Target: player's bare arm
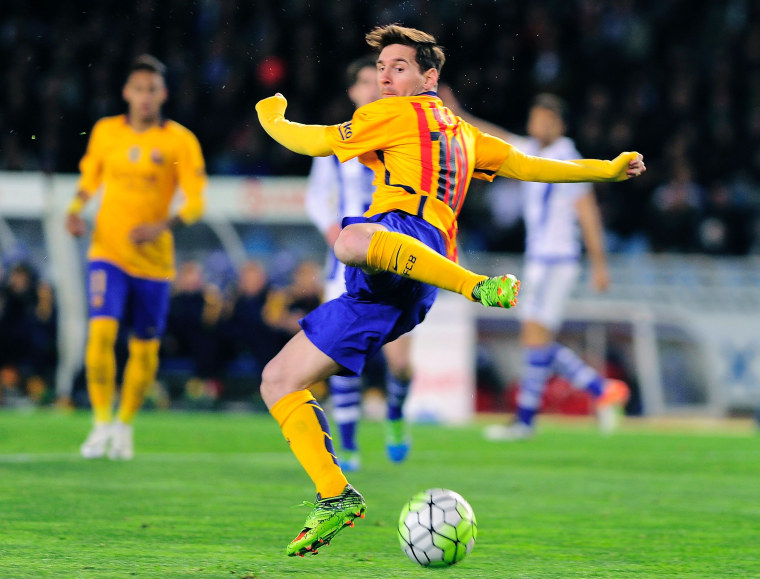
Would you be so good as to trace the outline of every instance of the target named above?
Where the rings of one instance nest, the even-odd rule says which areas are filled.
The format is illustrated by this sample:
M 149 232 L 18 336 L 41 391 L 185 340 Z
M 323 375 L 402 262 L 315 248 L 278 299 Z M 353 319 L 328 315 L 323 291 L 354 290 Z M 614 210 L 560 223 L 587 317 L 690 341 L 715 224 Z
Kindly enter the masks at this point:
M 470 113 L 462 106 L 451 89 L 447 84 L 441 83 L 437 92 L 443 103 L 447 107 L 456 115 L 483 132 L 499 138 L 510 144 L 514 142 L 515 138 L 514 134 L 495 124 L 475 116 Z
M 67 210 L 65 224 L 67 230 L 73 237 L 82 237 L 87 231 L 87 226 L 85 220 L 81 217 L 81 212 L 89 197 L 84 191 L 79 191 L 70 204 Z
M 162 232 L 171 229 L 175 229 L 184 225 L 184 220 L 177 215 L 167 220 L 156 223 L 142 224 L 135 227 L 130 231 L 130 240 L 136 244 L 140 244 L 154 241 L 160 236 Z
M 603 237 L 604 236 L 600 213 L 592 190 L 578 198 L 575 206 L 583 240 L 591 267 L 591 276 L 590 283 L 593 290 L 597 292 L 605 292 L 609 287 L 610 282 Z
M 129 237 L 132 242 L 139 244 L 150 242 L 156 240 L 162 232 L 168 229 L 167 222 L 160 222 L 162 223 L 144 224 L 134 227 L 130 232 Z
M 333 248 L 337 239 L 340 234 L 341 230 L 340 224 L 336 223 L 331 225 L 325 233 L 325 238 L 326 242 L 330 248 Z

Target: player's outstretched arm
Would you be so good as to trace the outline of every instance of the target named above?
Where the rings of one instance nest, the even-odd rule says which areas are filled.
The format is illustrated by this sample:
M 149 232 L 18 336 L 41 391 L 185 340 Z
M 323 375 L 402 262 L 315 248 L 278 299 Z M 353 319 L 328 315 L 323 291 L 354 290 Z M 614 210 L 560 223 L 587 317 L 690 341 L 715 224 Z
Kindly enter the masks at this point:
M 67 209 L 66 214 L 65 226 L 68 232 L 73 236 L 80 237 L 86 233 L 87 227 L 85 222 L 81 215 L 82 210 L 89 199 L 89 195 L 84 191 L 80 189 L 72 200 Z
M 513 144 L 518 137 L 500 126 L 475 116 L 462 106 L 450 86 L 440 82 L 437 93 L 446 107 L 469 124 L 474 126 L 483 132 L 496 137 L 508 143 Z
M 497 171 L 498 175 L 525 181 L 546 182 L 586 182 L 621 181 L 640 175 L 647 170 L 643 160 L 643 156 L 636 152 L 624 152 L 611 161 L 592 159 L 585 159 L 566 161 L 561 161 L 531 156 L 524 153 L 512 147 L 509 154 Z
M 276 95 L 259 101 L 256 105 L 256 109 L 261 125 L 270 136 L 285 147 L 297 153 L 314 157 L 332 155 L 333 151 L 327 140 L 327 126 L 321 125 L 306 125 L 288 121 L 284 116 L 288 101 L 278 92 Z

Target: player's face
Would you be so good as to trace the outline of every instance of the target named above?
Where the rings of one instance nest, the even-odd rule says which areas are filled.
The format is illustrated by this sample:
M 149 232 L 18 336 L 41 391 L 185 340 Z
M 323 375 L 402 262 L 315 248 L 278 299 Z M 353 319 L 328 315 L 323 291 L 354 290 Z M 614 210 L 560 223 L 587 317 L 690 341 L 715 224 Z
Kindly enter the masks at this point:
M 416 52 L 413 47 L 399 44 L 395 44 L 384 47 L 377 61 L 377 81 L 379 86 L 381 99 L 393 96 L 413 96 L 436 89 L 438 79 L 438 73 L 435 68 L 422 72 L 416 61 Z
M 155 122 L 160 116 L 161 108 L 167 97 L 167 92 L 162 75 L 147 71 L 140 70 L 132 73 L 129 77 L 123 89 L 123 98 L 128 104 L 130 117 L 134 117 L 142 122 Z
M 564 134 L 565 126 L 560 116 L 555 112 L 549 109 L 538 106 L 534 106 L 530 111 L 528 119 L 527 130 L 528 134 L 543 144 L 546 145 L 551 143 Z
M 379 93 L 377 79 L 377 70 L 373 67 L 364 67 L 358 73 L 356 82 L 348 89 L 348 96 L 357 108 L 379 99 Z

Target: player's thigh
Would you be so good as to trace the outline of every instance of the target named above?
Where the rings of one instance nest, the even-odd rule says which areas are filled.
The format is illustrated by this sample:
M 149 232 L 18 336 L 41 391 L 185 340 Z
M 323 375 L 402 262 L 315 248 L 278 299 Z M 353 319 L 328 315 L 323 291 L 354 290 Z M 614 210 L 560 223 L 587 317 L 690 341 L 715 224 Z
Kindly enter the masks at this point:
M 523 347 L 541 347 L 549 344 L 554 341 L 556 330 L 548 328 L 540 322 L 532 320 L 525 320 L 521 322 L 520 333 L 520 342 Z
M 340 366 L 331 358 L 318 349 L 309 339 L 304 332 L 300 331 L 292 338 L 288 342 L 278 354 L 266 365 L 262 374 L 261 394 L 264 401 L 269 408 L 285 395 L 307 388 L 313 384 L 324 380 L 341 370 Z
M 567 300 L 578 278 L 580 267 L 576 262 L 551 263 L 529 262 L 524 271 L 523 280 L 517 312 L 521 322 L 532 321 L 555 333 L 561 325 Z
M 122 320 L 129 295 L 129 276 L 124 271 L 109 263 L 100 261 L 90 261 L 88 265 L 87 287 L 88 305 L 88 313 L 90 318 L 100 318 L 105 317 Z
M 169 306 L 171 286 L 169 282 L 134 277 L 130 279 L 132 297 L 131 328 L 136 337 L 143 340 L 158 338 L 162 335 L 165 329 Z
M 411 334 L 404 334 L 395 340 L 384 345 L 383 352 L 385 355 L 389 370 L 394 376 L 400 376 L 407 377 L 411 376 L 412 371 L 411 356 Z

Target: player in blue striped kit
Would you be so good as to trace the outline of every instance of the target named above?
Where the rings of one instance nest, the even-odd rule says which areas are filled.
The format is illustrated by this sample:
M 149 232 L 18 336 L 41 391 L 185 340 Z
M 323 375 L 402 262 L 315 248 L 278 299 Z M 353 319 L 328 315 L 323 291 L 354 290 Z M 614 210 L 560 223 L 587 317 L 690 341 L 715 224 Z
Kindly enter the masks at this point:
M 553 373 L 567 379 L 574 387 L 588 391 L 597 402 L 597 410 L 602 431 L 611 431 L 615 426 L 617 413 L 629 396 L 629 389 L 622 381 L 605 379 L 570 349 L 555 340 L 561 326 L 565 304 L 578 278 L 583 240 L 591 268 L 591 285 L 596 292 L 604 292 L 609 285 L 602 226 L 592 186 L 587 183 L 550 183 L 520 182 L 526 237 L 526 251 L 519 308 L 516 312 L 521 322 L 520 340 L 523 351 L 522 376 L 518 393 L 516 419 L 510 425 L 493 425 L 485 430 L 485 436 L 492 440 L 516 440 L 531 437 L 534 432 L 534 419 L 540 408 L 541 399 L 548 380 Z M 529 113 L 527 137 L 518 136 L 480 119 L 476 119 L 461 109 L 451 93 L 445 89 L 440 93 L 445 103 L 460 116 L 483 131 L 503 139 L 529 155 L 560 160 L 568 160 L 582 157 L 572 140 L 565 136 L 565 105 L 556 95 L 544 94 L 537 96 Z
M 327 157 L 314 157 L 306 197 L 306 207 L 310 218 L 324 236 L 330 250 L 327 257 L 324 301 L 335 299 L 346 291 L 345 276 L 345 265 L 336 258 L 332 248 L 340 232 L 343 218 L 363 216 L 372 202 L 374 172 L 355 158 L 341 164 L 335 155 Z M 409 335 L 404 335 L 384 346 L 383 351 L 388 366 L 386 387 L 387 415 L 386 450 L 391 461 L 402 462 L 408 454 L 410 442 L 403 420 L 403 405 L 408 394 L 412 375 L 410 355 L 411 340 Z M 357 471 L 360 467 L 360 456 L 356 438 L 357 425 L 361 415 L 362 384 L 360 376 L 335 376 L 328 378 L 333 407 L 333 417 L 338 427 L 342 450 L 339 463 L 344 471 Z M 374 101 L 379 97 L 375 56 L 354 60 L 347 68 L 348 96 L 357 108 Z

